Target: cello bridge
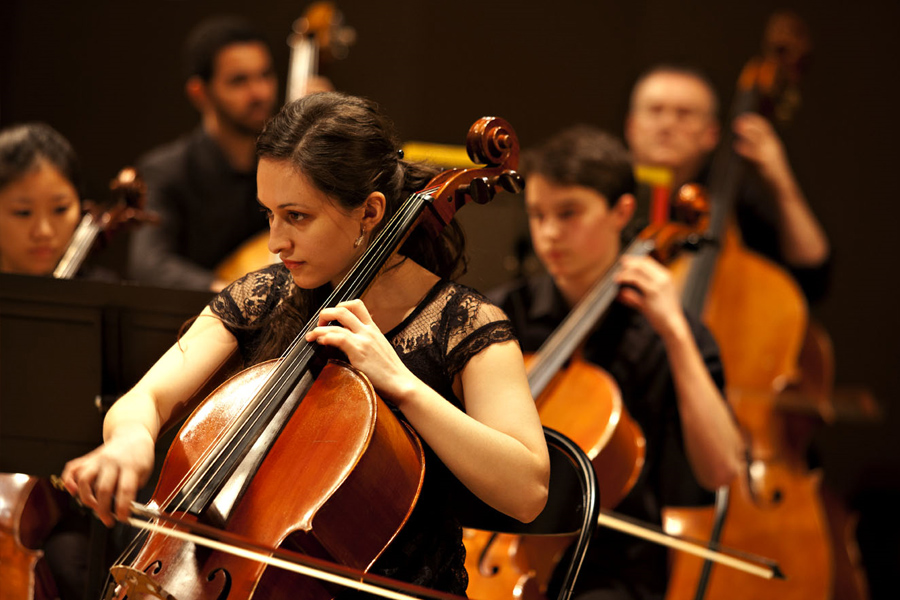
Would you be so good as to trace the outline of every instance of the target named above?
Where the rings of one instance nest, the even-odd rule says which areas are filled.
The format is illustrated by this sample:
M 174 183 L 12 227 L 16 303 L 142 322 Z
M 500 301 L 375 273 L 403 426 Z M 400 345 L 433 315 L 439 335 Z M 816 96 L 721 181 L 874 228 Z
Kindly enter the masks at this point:
M 111 585 L 103 600 L 110 600 L 121 597 L 123 592 L 127 593 L 128 597 L 139 598 L 151 597 L 161 600 L 178 600 L 169 593 L 145 573 L 131 567 L 121 565 L 117 565 L 110 568 L 110 573 L 115 581 L 115 588 Z

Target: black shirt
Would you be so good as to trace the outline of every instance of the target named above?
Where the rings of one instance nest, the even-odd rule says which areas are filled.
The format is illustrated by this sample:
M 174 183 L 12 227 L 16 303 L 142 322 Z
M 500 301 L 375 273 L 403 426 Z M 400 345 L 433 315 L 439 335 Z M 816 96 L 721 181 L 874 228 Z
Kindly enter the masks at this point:
M 619 303 L 614 303 L 597 329 L 585 341 L 584 358 L 608 371 L 619 385 L 625 407 L 641 428 L 646 439 L 645 463 L 636 485 L 614 510 L 621 513 L 657 525 L 661 524 L 661 509 L 665 506 L 711 503 L 714 496 L 696 483 L 685 454 L 675 390 L 663 342 L 641 314 Z M 591 544 L 575 589 L 576 595 L 594 589 L 619 589 L 623 598 L 663 598 L 667 581 L 667 548 L 604 528 L 597 533 Z M 541 275 L 524 282 L 512 284 L 489 295 L 508 315 L 525 353 L 535 352 L 556 329 L 570 311 L 549 275 Z M 724 389 L 723 371 L 716 343 L 707 329 L 689 317 L 691 329 L 708 370 L 719 389 Z
M 512 328 L 505 316 L 482 295 L 474 290 L 442 279 L 430 290 L 412 313 L 385 335 L 409 370 L 460 410 L 464 409 L 461 399 L 457 398 L 452 389 L 454 377 L 461 372 L 470 359 L 490 345 L 513 340 Z M 464 565 L 465 551 L 462 541 L 462 531 L 454 507 L 454 500 L 461 491 L 461 485 L 423 440 L 425 455 L 425 479 L 420 496 L 408 522 L 375 563 L 371 572 L 403 581 L 464 596 L 468 581 Z M 230 285 L 212 300 L 210 308 L 236 337 L 246 363 L 266 357 L 256 357 L 253 352 L 262 337 L 268 335 L 273 320 L 279 317 L 295 285 L 288 270 L 281 263 L 249 274 Z M 404 419 L 402 413 L 391 407 L 400 419 Z
M 243 242 L 267 227 L 267 221 L 257 202 L 256 172 L 239 172 L 231 168 L 221 150 L 201 127 L 190 134 L 152 151 L 138 161 L 137 168 L 147 184 L 147 209 L 160 215 L 160 224 L 140 227 L 132 233 L 129 261 L 130 275 L 137 282 L 166 287 L 207 290 L 214 279 L 213 269 Z

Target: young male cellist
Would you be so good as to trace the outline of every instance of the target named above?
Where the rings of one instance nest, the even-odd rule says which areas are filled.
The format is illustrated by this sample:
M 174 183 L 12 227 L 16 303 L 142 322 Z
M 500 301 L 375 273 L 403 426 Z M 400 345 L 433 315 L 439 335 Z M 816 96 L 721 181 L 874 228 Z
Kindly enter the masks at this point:
M 534 352 L 614 263 L 622 265 L 616 281 L 623 286 L 618 299 L 598 328 L 585 340 L 583 358 L 609 371 L 620 388 L 624 405 L 643 430 L 646 441 L 646 461 L 637 483 L 616 509 L 624 514 L 659 524 L 662 505 L 700 501 L 710 491 L 731 481 L 739 471 L 744 444 L 722 396 L 723 375 L 717 347 L 708 330 L 685 315 L 667 270 L 650 258 L 620 257 L 621 235 L 634 213 L 633 180 L 629 157 L 621 143 L 601 131 L 583 126 L 564 131 L 543 144 L 523 153 L 521 168 L 526 178 L 525 203 L 534 250 L 548 273 L 499 289 L 492 297 L 509 315 L 525 352 Z M 574 592 L 578 598 L 663 598 L 666 587 L 666 548 L 604 529 L 592 542 Z

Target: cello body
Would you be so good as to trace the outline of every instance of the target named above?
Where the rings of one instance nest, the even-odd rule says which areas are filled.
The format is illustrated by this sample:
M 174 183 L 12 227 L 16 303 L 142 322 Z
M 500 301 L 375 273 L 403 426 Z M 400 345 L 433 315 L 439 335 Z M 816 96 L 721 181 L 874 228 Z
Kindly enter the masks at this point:
M 565 369 L 557 373 L 536 400 L 540 418 L 543 425 L 566 433 L 590 458 L 596 472 L 604 474 L 598 481 L 600 503 L 603 508 L 614 508 L 635 484 L 643 466 L 646 441 L 639 426 L 627 412 L 614 379 L 604 370 L 575 357 Z M 467 549 L 465 566 L 469 575 L 468 595 L 473 598 L 497 599 L 502 598 L 543 599 L 554 570 L 572 541 L 573 536 L 549 536 L 533 537 L 466 529 L 464 533 L 464 543 Z
M 406 522 L 420 491 L 424 475 L 424 460 L 420 442 L 375 394 L 368 380 L 349 365 L 329 362 L 288 421 L 227 520 L 228 531 L 276 547 L 284 547 L 320 558 L 325 558 L 366 571 Z M 120 584 L 128 583 L 117 598 L 132 597 L 133 590 L 154 589 L 179 599 L 220 598 L 331 598 L 335 593 L 318 582 L 225 553 L 208 550 L 154 533 L 143 545 Z M 151 505 L 164 506 L 164 499 L 172 496 L 192 466 L 206 454 L 210 441 L 235 418 L 245 404 L 240 400 L 257 388 L 278 362 L 270 361 L 242 371 L 224 383 L 197 408 L 182 427 L 167 456 Z
M 0 505 L 0 600 L 50 600 L 57 597 L 56 585 L 45 561 L 40 547 L 61 516 L 63 498 L 45 479 L 22 474 L 0 473 L 0 497 L 3 501 Z

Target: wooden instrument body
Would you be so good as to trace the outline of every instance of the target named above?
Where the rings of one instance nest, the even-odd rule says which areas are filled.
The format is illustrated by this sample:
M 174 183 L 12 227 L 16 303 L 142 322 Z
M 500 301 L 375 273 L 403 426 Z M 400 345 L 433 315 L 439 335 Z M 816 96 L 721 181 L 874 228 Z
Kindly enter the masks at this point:
M 407 521 L 420 491 L 424 476 L 424 457 L 420 442 L 375 394 L 366 378 L 347 365 L 329 362 L 301 402 L 258 469 L 227 522 L 227 531 L 275 547 L 283 546 L 366 571 Z M 335 593 L 315 581 L 225 553 L 200 549 L 180 541 L 155 534 L 150 536 L 131 566 L 151 575 L 154 583 L 176 598 L 272 598 L 331 598 Z M 151 505 L 161 506 L 179 487 L 186 473 L 206 452 L 211 442 L 242 410 L 245 398 L 253 393 L 278 362 L 271 360 L 236 374 L 208 397 L 185 422 L 168 454 Z
M 40 548 L 47 536 L 59 520 L 65 498 L 52 488 L 47 480 L 23 474 L 0 473 L 0 498 L 4 499 L 0 507 L 0 600 L 50 600 L 58 596 L 56 587 Z
M 800 288 L 782 268 L 743 247 L 733 226 L 725 235 L 708 291 L 704 320 L 719 344 L 727 382 L 726 394 L 738 422 L 747 435 L 751 459 L 745 474 L 732 484 L 728 512 L 719 543 L 777 561 L 788 579 L 764 581 L 730 569 L 713 568 L 706 590 L 706 598 L 829 598 L 833 563 L 824 508 L 820 495 L 821 474 L 808 472 L 806 464 L 784 446 L 785 420 L 775 406 L 778 393 L 799 377 L 799 358 L 807 327 L 807 307 Z M 664 509 L 664 526 L 667 531 L 707 540 L 713 524 L 713 508 L 669 508 Z M 667 600 L 694 598 L 702 560 L 681 553 L 674 555 Z M 684 266 L 672 265 L 677 279 L 682 276 Z
M 643 466 L 646 442 L 640 428 L 624 407 L 619 389 L 614 380 L 607 372 L 578 358 L 574 358 L 565 369 L 557 373 L 536 400 L 542 424 L 564 433 L 586 452 L 597 472 L 601 506 L 608 509 L 616 506 L 635 484 Z M 469 575 L 468 595 L 473 598 L 522 598 L 540 600 L 545 594 L 554 570 L 572 541 L 574 536 L 526 536 L 494 533 L 477 530 L 465 530 L 466 568 Z M 526 357 L 527 365 L 532 357 Z

